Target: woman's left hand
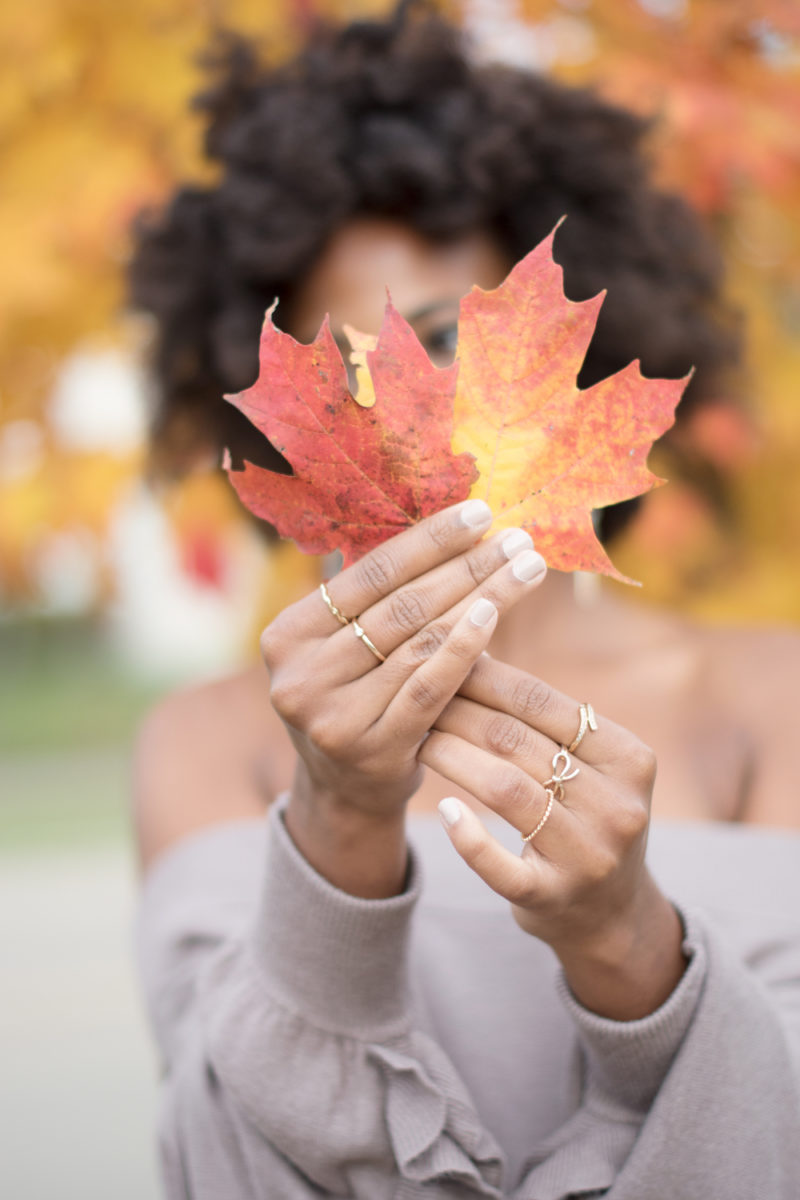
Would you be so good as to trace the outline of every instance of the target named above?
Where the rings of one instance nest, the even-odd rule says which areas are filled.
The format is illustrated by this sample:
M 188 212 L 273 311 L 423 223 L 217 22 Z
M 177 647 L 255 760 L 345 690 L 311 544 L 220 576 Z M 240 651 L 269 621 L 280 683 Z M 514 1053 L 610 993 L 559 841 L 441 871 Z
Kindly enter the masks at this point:
M 464 803 L 446 800 L 441 811 L 456 850 L 488 885 L 511 902 L 515 919 L 524 930 L 551 945 L 561 961 L 573 993 L 588 1009 L 618 1020 L 637 1019 L 657 1009 L 675 987 L 685 968 L 680 920 L 647 871 L 644 859 L 656 765 L 653 752 L 627 730 L 598 715 L 596 732 L 588 729 L 568 760 L 556 756 L 578 736 L 579 703 L 524 672 L 483 655 L 419 752 L 419 760 L 475 796 L 525 837 L 543 823 L 533 839 L 522 844 L 519 857 L 502 846 Z M 578 774 L 549 789 L 556 794 L 548 814 L 549 793 L 545 786 L 554 774 L 566 776 L 577 768 Z

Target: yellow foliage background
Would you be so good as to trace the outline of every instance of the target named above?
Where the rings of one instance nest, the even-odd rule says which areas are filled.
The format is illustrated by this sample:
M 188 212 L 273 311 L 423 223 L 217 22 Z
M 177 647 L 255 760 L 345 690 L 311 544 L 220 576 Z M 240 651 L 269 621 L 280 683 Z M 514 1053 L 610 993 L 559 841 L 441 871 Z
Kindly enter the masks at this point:
M 798 411 L 800 292 L 800 13 L 792 0 L 659 0 L 507 0 L 466 0 L 446 6 L 481 38 L 500 47 L 528 45 L 534 61 L 571 82 L 595 84 L 612 97 L 658 117 L 653 142 L 659 178 L 689 194 L 711 222 L 729 263 L 730 292 L 748 316 L 752 417 L 746 422 L 723 414 L 695 432 L 704 453 L 735 473 L 733 527 L 720 520 L 689 481 L 660 489 L 615 557 L 622 569 L 646 582 L 646 599 L 667 600 L 712 619 L 796 620 L 800 615 L 800 499 L 797 482 L 800 440 Z M 138 348 L 142 330 L 124 315 L 123 272 L 131 217 L 144 205 L 159 203 L 178 179 L 207 174 L 199 152 L 199 128 L 186 103 L 202 82 L 195 59 L 218 24 L 262 36 L 273 55 L 291 50 L 314 14 L 345 16 L 387 11 L 387 4 L 308 0 L 138 0 L 134 5 L 112 5 L 103 0 L 40 0 L 0 10 L 0 135 L 4 183 L 0 195 L 0 253 L 5 281 L 0 298 L 0 427 L 25 418 L 43 425 L 45 454 L 33 473 L 0 483 L 0 602 L 24 605 L 31 597 L 29 550 L 45 530 L 82 525 L 102 536 L 115 495 L 141 469 L 140 455 L 65 454 L 47 426 L 46 403 L 64 355 L 86 343 Z M 202 524 L 221 533 L 239 518 L 223 484 L 209 476 L 170 496 L 169 512 L 179 531 Z M 298 563 L 290 548 L 280 551 L 287 590 L 308 586 L 311 564 Z M 282 591 L 264 598 L 265 615 L 285 598 Z

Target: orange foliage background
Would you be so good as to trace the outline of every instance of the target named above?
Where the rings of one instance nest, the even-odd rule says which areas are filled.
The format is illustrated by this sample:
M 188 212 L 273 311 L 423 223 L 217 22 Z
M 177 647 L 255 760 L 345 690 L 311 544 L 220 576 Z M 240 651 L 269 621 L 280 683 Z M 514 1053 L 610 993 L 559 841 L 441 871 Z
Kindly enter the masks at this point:
M 751 420 L 742 420 L 723 405 L 697 422 L 691 434 L 708 458 L 734 473 L 735 527 L 720 520 L 688 481 L 656 492 L 615 560 L 625 572 L 646 581 L 645 595 L 715 619 L 800 618 L 800 496 L 798 492 L 800 346 L 800 12 L 794 0 L 485 0 L 445 6 L 489 44 L 527 59 L 571 82 L 596 84 L 609 96 L 657 117 L 652 146 L 660 180 L 689 194 L 711 223 L 729 261 L 730 293 L 746 313 L 749 327 Z M 114 498 L 141 467 L 138 452 L 113 456 L 66 453 L 48 428 L 46 406 L 61 361 L 75 346 L 114 344 L 137 350 L 143 330 L 123 314 L 123 271 L 130 218 L 143 205 L 159 201 L 179 178 L 204 176 L 197 123 L 186 103 L 201 81 L 193 59 L 218 23 L 266 37 L 274 54 L 295 46 L 313 12 L 344 16 L 387 11 L 388 4 L 327 0 L 138 0 L 135 5 L 112 5 L 102 0 L 39 0 L 0 11 L 0 131 L 4 184 L 0 194 L 0 256 L 5 268 L 0 310 L 0 428 L 25 418 L 42 424 L 45 454 L 32 473 L 0 482 L 0 602 L 22 605 L 32 597 L 28 552 L 46 530 L 82 525 L 102 536 Z M 214 541 L 238 518 L 223 484 L 210 477 L 169 498 L 179 535 Z M 292 567 L 293 556 L 282 551 L 287 587 L 308 583 L 308 564 Z

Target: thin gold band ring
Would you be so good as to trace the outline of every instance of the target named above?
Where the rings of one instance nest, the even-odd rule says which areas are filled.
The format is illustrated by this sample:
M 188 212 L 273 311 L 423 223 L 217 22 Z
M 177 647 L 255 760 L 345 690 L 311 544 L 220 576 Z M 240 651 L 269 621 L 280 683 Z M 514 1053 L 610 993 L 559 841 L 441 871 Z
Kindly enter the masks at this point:
M 351 618 L 346 617 L 334 603 L 330 595 L 324 582 L 319 585 L 322 597 L 329 610 L 341 625 L 347 625 L 351 623 Z
M 541 830 L 550 816 L 554 802 L 554 792 L 548 787 L 546 790 L 548 797 L 548 802 L 544 814 L 535 828 L 528 834 L 522 837 L 523 843 L 528 843 L 532 841 Z
M 386 658 L 374 644 L 363 629 L 358 620 L 354 618 L 351 623 L 352 628 L 355 634 L 380 662 L 384 662 Z

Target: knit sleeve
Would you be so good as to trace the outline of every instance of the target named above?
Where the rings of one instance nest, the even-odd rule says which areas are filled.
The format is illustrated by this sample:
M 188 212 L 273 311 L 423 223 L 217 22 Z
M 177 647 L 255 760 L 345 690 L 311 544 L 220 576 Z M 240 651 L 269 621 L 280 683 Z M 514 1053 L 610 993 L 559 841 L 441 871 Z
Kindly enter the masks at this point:
M 269 819 L 265 869 L 256 920 L 238 939 L 224 938 L 205 958 L 192 995 L 162 1014 L 160 1041 L 166 1062 L 160 1145 L 170 1200 L 237 1200 L 345 1196 L 365 1200 L 500 1196 L 502 1163 L 499 1148 L 482 1126 L 455 1069 L 434 1041 L 413 1027 L 409 998 L 407 953 L 410 921 L 419 893 L 419 867 L 412 854 L 408 885 L 402 895 L 386 900 L 362 900 L 340 892 L 315 873 L 292 844 L 277 806 Z
M 574 1023 L 583 1054 L 583 1094 L 579 1110 L 533 1154 L 518 1193 L 519 1200 L 569 1200 L 573 1197 L 602 1195 L 610 1200 L 662 1200 L 666 1196 L 690 1200 L 711 1196 L 724 1200 L 792 1200 L 800 1194 L 800 1095 L 798 1005 L 800 1001 L 800 961 L 796 936 L 762 947 L 756 962 L 744 963 L 702 916 L 684 912 L 684 952 L 691 961 L 679 985 L 659 1010 L 640 1021 L 614 1022 L 587 1011 L 574 999 L 562 978 L 561 997 Z
M 706 917 L 687 906 L 682 912 L 688 966 L 678 986 L 660 1009 L 639 1021 L 613 1022 L 583 1009 L 562 980 L 552 1001 L 563 1005 L 573 1028 L 581 1081 L 573 1111 L 543 1142 L 532 1138 L 529 1161 L 513 1180 L 506 1176 L 501 1148 L 483 1125 L 457 1068 L 432 1035 L 417 1027 L 409 994 L 409 932 L 420 889 L 420 868 L 413 854 L 405 893 L 387 900 L 360 900 L 334 889 L 298 854 L 276 806 L 254 840 L 247 872 L 261 887 L 245 896 L 234 875 L 241 866 L 241 831 L 233 854 L 206 853 L 199 842 L 149 883 L 144 975 L 164 1066 L 160 1137 L 168 1200 L 310 1200 L 325 1197 L 359 1200 L 560 1200 L 603 1195 L 612 1200 L 753 1200 L 795 1200 L 800 1193 L 800 1070 L 800 958 L 794 915 L 786 919 L 791 935 L 760 941 L 758 951 L 744 960 Z M 182 908 L 182 870 L 193 869 L 188 910 Z M 519 997 L 520 1036 L 536 1024 Z M 547 1087 L 547 1079 L 531 1078 L 530 1088 Z M 464 956 L 477 950 L 465 941 Z

